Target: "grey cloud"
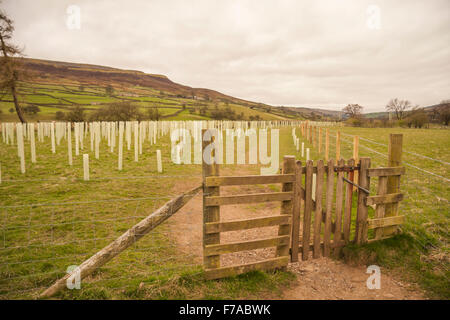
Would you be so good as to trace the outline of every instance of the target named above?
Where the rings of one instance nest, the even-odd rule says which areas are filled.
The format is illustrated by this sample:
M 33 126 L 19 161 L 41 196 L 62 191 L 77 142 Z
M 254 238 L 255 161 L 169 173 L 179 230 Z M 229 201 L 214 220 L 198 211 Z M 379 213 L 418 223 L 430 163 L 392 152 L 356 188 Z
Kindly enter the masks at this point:
M 366 107 L 366 111 L 382 110 L 389 99 L 394 97 L 407 98 L 419 105 L 430 105 L 450 97 L 450 4 L 447 0 L 437 1 L 298 1 L 241 0 L 237 1 L 202 0 L 186 1 L 176 0 L 128 1 L 92 1 L 8 0 L 3 3 L 5 10 L 16 20 L 16 42 L 26 47 L 26 54 L 31 57 L 105 65 L 167 75 L 171 80 L 187 85 L 214 89 L 234 96 L 275 105 L 316 106 L 340 109 L 348 103 L 358 103 Z M 82 11 L 82 30 L 70 31 L 65 27 L 66 9 L 69 4 L 79 5 Z M 381 30 L 371 30 L 366 27 L 367 16 L 366 9 L 371 3 L 381 8 Z

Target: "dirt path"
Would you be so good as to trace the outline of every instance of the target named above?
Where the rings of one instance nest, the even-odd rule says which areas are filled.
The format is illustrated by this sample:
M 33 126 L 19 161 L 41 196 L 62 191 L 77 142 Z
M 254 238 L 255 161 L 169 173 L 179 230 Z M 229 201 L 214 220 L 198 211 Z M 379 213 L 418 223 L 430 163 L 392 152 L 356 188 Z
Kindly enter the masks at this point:
M 381 289 L 369 290 L 365 284 L 369 276 L 366 272 L 366 266 L 353 267 L 336 260 L 325 258 L 321 258 L 302 262 L 292 263 L 288 265 L 288 270 L 294 273 L 297 278 L 290 288 L 286 289 L 281 297 L 263 297 L 268 299 L 272 298 L 291 299 L 424 299 L 423 293 L 414 286 L 398 281 L 381 269 Z M 202 195 L 200 194 L 193 199 L 171 219 L 171 231 L 179 246 L 182 253 L 191 255 L 196 263 L 202 264 Z M 277 203 L 269 203 L 267 204 L 245 205 L 233 205 L 221 207 L 221 220 L 223 221 L 278 214 L 281 206 Z M 241 252 L 221 256 L 221 266 L 237 264 L 248 263 L 266 258 L 274 257 L 275 248 L 257 250 Z M 236 241 L 263 238 L 277 235 L 277 226 L 241 231 L 229 232 L 221 234 L 221 243 Z M 239 194 L 271 191 L 268 187 L 254 186 L 244 186 L 240 187 L 229 187 L 221 189 L 221 194 Z M 195 185 L 192 181 L 177 185 L 176 191 L 184 190 Z

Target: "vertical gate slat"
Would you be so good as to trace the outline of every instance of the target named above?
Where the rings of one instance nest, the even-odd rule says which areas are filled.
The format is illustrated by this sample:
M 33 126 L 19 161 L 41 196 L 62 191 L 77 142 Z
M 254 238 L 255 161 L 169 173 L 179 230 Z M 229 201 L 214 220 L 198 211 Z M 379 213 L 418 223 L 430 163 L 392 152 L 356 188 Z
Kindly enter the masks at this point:
M 360 244 L 367 242 L 367 227 L 368 209 L 366 203 L 366 199 L 368 195 L 359 189 L 358 194 L 358 202 L 357 213 L 356 226 L 355 243 Z M 370 178 L 368 175 L 368 170 L 370 167 L 370 158 L 361 158 L 360 163 L 359 181 L 358 185 L 366 189 L 370 189 Z
M 343 224 L 343 230 L 344 240 L 347 244 L 350 240 L 351 218 L 352 209 L 353 193 L 353 187 L 350 183 L 346 183 L 346 193 L 345 204 Z M 353 182 L 354 180 L 354 171 L 350 171 L 348 174 L 348 180 L 349 180 Z M 355 161 L 353 159 L 349 159 L 351 160 L 348 160 L 348 166 L 354 166 Z
M 330 254 L 330 247 L 331 229 L 332 207 L 333 203 L 334 181 L 334 160 L 330 159 L 328 162 L 327 179 L 326 202 L 326 214 L 325 218 L 324 239 L 323 241 L 324 245 L 324 256 L 328 257 Z
M 292 232 L 291 258 L 291 262 L 297 262 L 298 260 L 299 243 L 300 223 L 301 196 L 301 187 L 302 169 L 302 165 L 301 161 L 296 161 L 295 174 L 294 194 L 293 207 Z
M 339 246 L 342 236 L 342 217 L 343 195 L 343 180 L 344 172 L 339 170 L 337 175 L 336 192 L 336 199 L 335 222 L 335 226 L 333 242 L 334 246 L 336 256 L 339 252 Z M 338 162 L 338 167 L 343 168 L 346 162 L 341 158 Z
M 305 191 L 305 208 L 303 222 L 302 248 L 302 260 L 308 260 L 310 243 L 311 218 L 312 204 L 312 187 L 313 165 L 313 160 L 308 160 L 306 164 L 306 168 Z
M 314 224 L 314 238 L 313 257 L 318 259 L 321 255 L 321 235 L 322 213 L 322 203 L 323 191 L 324 171 L 324 167 L 323 160 L 318 160 L 317 164 L 316 197 L 316 202 Z

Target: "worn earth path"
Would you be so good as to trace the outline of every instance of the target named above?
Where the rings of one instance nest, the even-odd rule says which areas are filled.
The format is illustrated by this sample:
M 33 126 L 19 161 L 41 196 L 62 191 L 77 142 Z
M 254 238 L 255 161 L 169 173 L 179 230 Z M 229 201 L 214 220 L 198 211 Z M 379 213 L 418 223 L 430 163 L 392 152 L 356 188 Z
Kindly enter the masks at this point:
M 384 269 L 381 269 L 381 288 L 371 290 L 367 288 L 366 282 L 369 276 L 366 272 L 366 266 L 351 266 L 341 261 L 328 258 L 319 258 L 289 264 L 288 270 L 296 275 L 296 280 L 284 290 L 281 296 L 268 294 L 257 297 L 264 299 L 378 299 L 425 299 L 424 293 L 415 285 L 401 281 Z M 170 219 L 170 230 L 179 247 L 181 253 L 192 255 L 196 263 L 202 264 L 202 194 L 199 194 Z M 280 213 L 280 205 L 276 203 L 265 203 L 267 204 L 239 205 L 221 206 L 221 221 L 258 217 Z M 272 257 L 274 256 L 274 248 L 269 248 L 224 255 L 221 256 L 221 266 L 246 263 Z M 277 226 L 241 231 L 222 233 L 221 238 L 222 243 L 268 237 L 277 235 Z M 221 194 L 236 194 L 271 191 L 268 186 L 242 186 L 221 188 Z M 181 192 L 201 182 L 199 180 L 180 182 L 176 187 L 176 192 Z M 220 172 L 224 175 L 231 174 L 226 172 Z M 233 170 L 233 176 L 237 172 Z

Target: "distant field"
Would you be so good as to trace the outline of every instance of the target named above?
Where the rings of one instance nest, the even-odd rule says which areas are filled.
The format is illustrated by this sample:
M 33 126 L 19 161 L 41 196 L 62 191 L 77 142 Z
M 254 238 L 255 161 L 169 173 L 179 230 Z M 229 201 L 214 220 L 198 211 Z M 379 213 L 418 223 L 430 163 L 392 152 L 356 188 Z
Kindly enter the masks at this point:
M 286 118 L 279 114 L 271 114 L 257 108 L 253 109 L 247 106 L 231 103 L 227 105 L 221 102 L 206 101 L 175 97 L 170 94 L 150 88 L 136 86 L 124 87 L 116 87 L 111 96 L 107 95 L 105 87 L 93 85 L 63 83 L 59 85 L 51 83 L 20 83 L 19 92 L 19 100 L 22 107 L 33 105 L 39 106 L 41 112 L 36 115 L 24 115 L 31 120 L 35 121 L 40 119 L 45 120 L 55 119 L 55 115 L 57 111 L 67 112 L 71 106 L 77 105 L 89 109 L 95 109 L 105 104 L 123 101 L 133 102 L 142 108 L 155 107 L 159 109 L 160 114 L 164 116 L 181 112 L 170 119 L 185 120 L 207 119 L 209 114 L 217 105 L 221 108 L 228 107 L 235 112 L 238 116 L 242 115 L 246 119 L 257 117 L 262 120 L 277 120 Z M 16 114 L 8 110 L 13 107 L 11 95 L 4 95 L 0 100 L 0 121 L 18 121 Z M 182 111 L 183 107 L 193 109 L 194 112 Z M 206 108 L 206 114 L 200 114 L 200 108 Z

